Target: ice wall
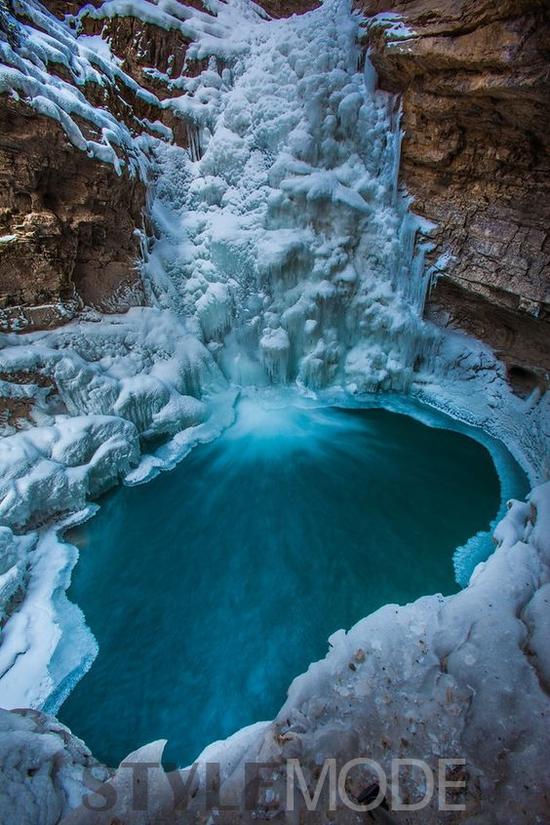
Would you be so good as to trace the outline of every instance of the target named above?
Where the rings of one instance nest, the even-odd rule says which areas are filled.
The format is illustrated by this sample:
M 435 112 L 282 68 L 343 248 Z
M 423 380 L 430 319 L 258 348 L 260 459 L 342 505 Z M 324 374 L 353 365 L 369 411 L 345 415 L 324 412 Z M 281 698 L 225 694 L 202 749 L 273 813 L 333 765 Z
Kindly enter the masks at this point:
M 356 23 L 347 3 L 330 1 L 312 15 L 265 23 L 256 17 L 248 27 L 227 27 L 208 40 L 209 66 L 198 77 L 180 81 L 185 93 L 166 104 L 192 123 L 191 151 L 158 146 L 159 171 L 152 211 L 159 238 L 147 257 L 144 271 L 154 300 L 194 319 L 196 331 L 229 379 L 240 385 L 293 382 L 311 390 L 339 383 L 354 391 L 407 388 L 434 334 L 420 319 L 429 278 L 422 264 L 424 248 L 414 243 L 418 232 L 429 228 L 408 211 L 409 200 L 397 187 L 400 142 L 399 109 L 395 99 L 371 87 L 372 67 L 361 68 Z M 227 61 L 228 43 L 238 58 Z

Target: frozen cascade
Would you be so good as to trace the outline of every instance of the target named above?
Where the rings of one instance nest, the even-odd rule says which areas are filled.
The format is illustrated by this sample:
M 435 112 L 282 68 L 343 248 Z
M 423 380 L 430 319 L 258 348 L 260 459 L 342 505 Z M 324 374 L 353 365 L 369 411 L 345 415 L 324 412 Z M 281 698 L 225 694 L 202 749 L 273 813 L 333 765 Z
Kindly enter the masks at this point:
M 59 330 L 1 336 L 0 370 L 27 375 L 29 381 L 9 390 L 34 402 L 28 428 L 0 440 L 0 517 L 4 525 L 0 543 L 0 590 L 7 600 L 17 591 L 25 594 L 19 610 L 7 619 L 0 649 L 0 690 L 3 706 L 55 707 L 93 657 L 94 641 L 65 595 L 77 551 L 59 540 L 55 528 L 40 525 L 81 508 L 80 518 L 91 512 L 88 500 L 122 478 L 132 484 L 172 465 L 196 443 L 214 438 L 231 420 L 238 386 L 293 383 L 303 392 L 408 391 L 498 435 L 509 445 L 535 482 L 548 478 L 549 398 L 516 399 L 508 390 L 503 371 L 491 350 L 459 333 L 438 331 L 420 319 L 432 272 L 423 266 L 431 227 L 412 213 L 408 196 L 397 186 L 401 132 L 395 98 L 375 89 L 375 72 L 368 58 L 362 67 L 357 42 L 359 20 L 346 0 L 330 0 L 306 16 L 270 21 L 248 0 L 208 1 L 212 16 L 170 0 L 111 0 L 80 12 L 98 19 L 128 15 L 180 31 L 190 44 L 186 54 L 206 66 L 198 76 L 165 79 L 169 95 L 161 100 L 142 89 L 137 93 L 150 104 L 171 109 L 188 123 L 189 150 L 168 143 L 162 127 L 136 138 L 106 110 L 91 106 L 77 87 L 87 78 L 102 85 L 136 85 L 109 56 L 102 38 L 81 38 L 34 0 L 18 0 L 29 11 L 16 48 L 0 42 L 0 91 L 12 89 L 43 115 L 56 119 L 77 148 L 153 182 L 149 203 L 155 238 L 143 238 L 143 274 L 150 305 L 108 318 L 89 312 Z M 56 62 L 81 80 L 72 85 L 47 69 Z M 98 140 L 84 139 L 79 122 L 94 125 Z M 148 456 L 150 439 L 170 439 Z M 423 606 L 409 606 L 411 621 L 422 618 Z M 461 603 L 476 598 L 469 587 Z M 498 561 L 487 566 L 486 582 Z
M 397 188 L 401 134 L 394 97 L 373 89 L 372 66 L 367 57 L 363 71 L 358 71 L 357 18 L 347 13 L 345 4 L 331 0 L 313 15 L 266 23 L 259 19 L 247 29 L 230 68 L 213 54 L 204 73 L 185 82 L 185 95 L 169 102 L 174 109 L 193 119 L 189 151 L 161 145 L 157 150 L 158 176 L 152 210 L 158 238 L 143 267 L 155 301 L 196 322 L 195 330 L 230 380 L 238 384 L 295 382 L 311 390 L 338 383 L 354 391 L 407 388 L 434 335 L 420 320 L 428 283 L 422 262 L 426 244 L 417 243 L 418 232 L 429 228 L 408 210 L 409 198 Z

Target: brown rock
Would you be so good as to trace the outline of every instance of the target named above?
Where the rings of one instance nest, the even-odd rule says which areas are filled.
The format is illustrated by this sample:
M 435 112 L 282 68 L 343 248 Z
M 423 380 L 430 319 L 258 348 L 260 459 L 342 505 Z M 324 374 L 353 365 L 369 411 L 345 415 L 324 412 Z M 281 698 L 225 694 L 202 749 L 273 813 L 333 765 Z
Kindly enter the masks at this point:
M 291 16 L 295 14 L 302 14 L 320 6 L 319 0 L 260 0 L 257 4 L 263 8 L 272 18 L 282 18 Z
M 121 311 L 143 300 L 140 280 L 135 265 L 138 254 L 138 244 L 133 231 L 142 224 L 143 185 L 127 175 L 118 176 L 112 167 L 89 157 L 69 143 L 59 125 L 51 119 L 39 116 L 23 104 L 14 102 L 2 96 L 0 100 L 0 237 L 0 298 L 5 325 L 17 318 L 32 326 L 54 325 L 70 316 L 80 303 L 106 311 Z
M 547 3 L 527 0 L 438 0 L 437 4 L 423 0 L 365 0 L 360 5 L 368 15 L 387 10 L 400 13 L 413 36 L 394 41 L 379 25 L 369 28 L 368 40 L 382 87 L 402 94 L 404 137 L 401 166 L 402 179 L 415 198 L 414 210 L 438 224 L 432 261 L 448 250 L 453 257 L 430 296 L 429 315 L 449 320 L 490 343 L 508 363 L 541 373 L 550 370 L 550 75 L 548 59 L 550 44 L 549 13 Z

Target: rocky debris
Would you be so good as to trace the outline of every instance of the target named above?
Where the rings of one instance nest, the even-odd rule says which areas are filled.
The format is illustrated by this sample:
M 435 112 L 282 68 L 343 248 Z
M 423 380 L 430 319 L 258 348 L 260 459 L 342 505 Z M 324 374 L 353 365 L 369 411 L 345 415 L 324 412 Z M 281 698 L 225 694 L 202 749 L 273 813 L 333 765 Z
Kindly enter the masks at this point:
M 367 41 L 382 87 L 402 94 L 404 136 L 401 165 L 402 180 L 415 199 L 414 210 L 436 223 L 432 261 L 451 255 L 431 295 L 428 311 L 432 317 L 445 318 L 491 344 L 508 365 L 547 375 L 550 359 L 550 129 L 548 52 L 550 45 L 550 13 L 546 3 L 526 0 L 487 0 L 477 3 L 442 0 L 435 5 L 426 0 L 361 0 L 360 7 L 368 15 L 379 15 L 368 27 Z
M 73 316 L 79 307 L 86 305 L 105 311 L 120 311 L 143 302 L 143 292 L 136 264 L 139 248 L 135 230 L 143 224 L 142 212 L 145 196 L 143 183 L 126 175 L 117 175 L 112 166 L 93 159 L 70 145 L 58 123 L 52 119 L 35 114 L 23 104 L 0 97 L 0 284 L 1 316 L 4 326 L 19 328 L 56 326 Z

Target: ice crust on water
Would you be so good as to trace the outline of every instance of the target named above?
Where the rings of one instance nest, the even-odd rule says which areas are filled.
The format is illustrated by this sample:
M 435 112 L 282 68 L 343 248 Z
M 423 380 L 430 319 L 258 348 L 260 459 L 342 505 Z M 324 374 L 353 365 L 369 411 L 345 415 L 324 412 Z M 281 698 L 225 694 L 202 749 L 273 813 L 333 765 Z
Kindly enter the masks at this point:
M 80 12 L 98 19 L 127 15 L 180 31 L 191 40 L 188 59 L 208 59 L 208 66 L 194 78 L 163 77 L 170 95 L 161 102 L 131 81 L 100 37 L 83 37 L 32 0 L 24 0 L 28 24 L 17 26 L 19 45 L 1 42 L 0 88 L 22 98 L 41 113 L 58 121 L 76 147 L 122 170 L 122 163 L 151 184 L 150 213 L 156 238 L 143 240 L 142 272 L 150 307 L 131 310 L 127 315 L 83 319 L 55 331 L 1 336 L 0 371 L 29 373 L 29 381 L 10 390 L 34 402 L 28 427 L 0 441 L 1 490 L 0 587 L 4 604 L 22 591 L 26 598 L 6 623 L 0 655 L 0 702 L 6 706 L 55 704 L 93 656 L 93 639 L 75 631 L 79 618 L 63 595 L 77 554 L 41 522 L 77 509 L 121 477 L 136 483 L 173 464 L 195 444 L 212 437 L 231 421 L 237 386 L 296 385 L 303 393 L 339 397 L 377 390 L 408 392 L 504 439 L 534 483 L 549 478 L 550 405 L 537 391 L 525 400 L 511 396 L 502 367 L 488 348 L 456 332 L 444 333 L 420 320 L 433 269 L 423 266 L 431 227 L 409 211 L 409 199 L 398 187 L 400 132 L 398 107 L 393 97 L 375 90 L 374 71 L 367 58 L 364 70 L 358 71 L 357 18 L 346 3 L 330 0 L 308 15 L 273 22 L 246 0 L 209 1 L 210 15 L 169 0 L 113 0 Z M 388 607 L 333 640 L 332 654 L 293 685 L 285 712 L 307 721 L 307 748 L 318 753 L 321 728 L 333 736 L 347 713 L 340 702 L 350 695 L 357 724 L 366 713 L 372 737 L 379 728 L 398 736 L 400 723 L 387 716 L 397 700 L 417 714 L 425 748 L 467 745 L 484 766 L 489 745 L 477 740 L 487 728 L 484 713 L 514 736 L 512 686 L 524 678 L 535 703 L 545 704 L 539 691 L 549 669 L 545 647 L 548 535 L 547 486 L 535 489 L 529 506 L 515 503 L 497 533 L 502 546 L 476 573 L 469 588 L 449 600 L 430 597 L 408 608 Z M 148 124 L 153 134 L 136 138 L 106 110 L 92 107 L 78 89 L 87 79 L 102 84 L 125 83 L 151 104 L 168 108 L 188 122 L 190 150 L 173 146 L 165 126 Z M 370 644 L 369 679 L 351 687 L 347 656 L 354 644 Z M 409 36 L 399 20 L 385 14 L 375 19 L 397 43 Z M 542 740 L 532 733 L 536 744 L 505 758 L 523 772 Z M 471 572 L 473 544 L 457 560 L 465 584 Z M 63 81 L 47 69 L 57 63 L 67 67 L 76 85 Z M 75 115 L 97 129 L 97 140 L 84 139 Z M 383 660 L 400 686 L 388 690 L 380 674 Z M 522 709 L 521 724 L 531 731 L 535 714 Z M 148 439 L 170 439 L 148 456 Z M 463 718 L 463 706 L 472 699 L 471 722 Z M 521 645 L 528 636 L 530 659 Z

